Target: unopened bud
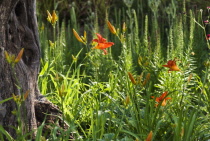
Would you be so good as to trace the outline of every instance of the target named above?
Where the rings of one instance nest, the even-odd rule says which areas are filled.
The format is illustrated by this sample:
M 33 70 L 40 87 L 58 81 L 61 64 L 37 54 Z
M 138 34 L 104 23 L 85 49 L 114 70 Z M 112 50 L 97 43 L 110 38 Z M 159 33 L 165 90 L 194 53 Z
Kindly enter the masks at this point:
M 133 76 L 129 71 L 128 73 L 129 77 L 131 81 L 135 86 L 136 84 L 136 82 Z
M 107 23 L 108 27 L 112 34 L 116 34 L 117 33 L 115 28 L 108 20 Z
M 17 56 L 14 62 L 14 63 L 18 63 L 22 57 L 24 50 L 24 49 L 23 47 Z

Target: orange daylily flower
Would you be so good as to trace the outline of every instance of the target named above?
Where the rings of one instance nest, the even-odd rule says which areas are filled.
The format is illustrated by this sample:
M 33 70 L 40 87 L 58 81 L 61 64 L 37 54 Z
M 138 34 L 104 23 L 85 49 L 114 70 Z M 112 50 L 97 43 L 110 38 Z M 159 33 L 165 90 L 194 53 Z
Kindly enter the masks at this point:
M 166 105 L 166 101 L 172 98 L 168 97 L 166 99 L 166 97 L 168 93 L 167 91 L 163 93 L 160 97 L 156 97 L 155 101 L 159 103 L 163 102 L 162 103 L 161 106 L 165 106 Z M 154 98 L 154 96 L 151 96 L 151 98 Z M 156 108 L 158 105 L 159 104 L 156 104 Z
M 96 34 L 98 38 L 99 39 L 94 39 L 91 41 L 99 43 L 94 47 L 91 49 L 100 49 L 104 51 L 104 55 L 108 54 L 107 53 L 107 51 L 105 49 L 112 46 L 113 45 L 115 44 L 112 42 L 106 42 L 108 41 L 99 34 L 97 32 Z
M 169 60 L 167 63 L 167 65 L 162 65 L 162 66 L 170 68 L 168 71 L 180 71 L 180 70 L 176 64 L 176 60 L 175 59 L 173 60 Z

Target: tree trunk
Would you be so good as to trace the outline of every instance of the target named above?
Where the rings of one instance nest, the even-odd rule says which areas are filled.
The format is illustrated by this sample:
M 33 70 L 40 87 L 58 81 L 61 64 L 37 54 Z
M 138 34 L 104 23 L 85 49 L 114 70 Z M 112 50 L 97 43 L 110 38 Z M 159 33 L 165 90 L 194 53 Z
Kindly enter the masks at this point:
M 0 0 L 0 101 L 7 98 L 12 97 L 12 94 L 19 95 L 24 94 L 28 89 L 30 92 L 28 96 L 24 103 L 23 107 L 26 112 L 21 115 L 27 118 L 21 118 L 21 120 L 24 125 L 24 131 L 30 131 L 37 128 L 37 123 L 35 115 L 35 106 L 34 108 L 35 100 L 39 96 L 39 92 L 37 84 L 37 78 L 39 70 L 40 60 L 40 49 L 38 35 L 35 6 L 35 0 Z M 11 112 L 17 108 L 17 107 L 13 99 L 0 105 L 0 124 L 15 138 L 15 130 L 11 127 L 17 125 L 16 116 Z M 22 58 L 15 66 L 13 72 L 11 65 L 9 65 L 5 58 L 4 51 L 6 51 L 10 54 L 15 54 L 16 57 L 22 47 L 24 51 Z

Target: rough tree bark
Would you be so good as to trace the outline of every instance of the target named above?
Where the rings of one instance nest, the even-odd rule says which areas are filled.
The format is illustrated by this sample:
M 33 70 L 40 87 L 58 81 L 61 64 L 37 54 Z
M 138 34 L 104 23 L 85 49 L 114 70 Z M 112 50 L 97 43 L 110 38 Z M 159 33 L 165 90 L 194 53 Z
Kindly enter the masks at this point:
M 38 101 L 39 96 L 40 96 L 37 84 L 37 78 L 39 70 L 40 60 L 40 50 L 36 17 L 35 4 L 35 0 L 0 0 L 0 101 L 4 99 L 8 98 L 12 96 L 12 94 L 19 95 L 24 94 L 27 90 L 31 90 L 25 102 L 23 107 L 26 112 L 22 114 L 27 118 L 21 118 L 25 128 L 24 131 L 30 131 L 37 128 L 37 121 L 41 122 L 40 116 L 36 116 L 35 112 L 43 113 L 39 110 L 42 109 L 46 112 L 47 108 L 43 109 L 40 105 L 42 105 L 43 101 Z M 15 130 L 11 126 L 17 125 L 17 121 L 15 115 L 10 112 L 16 109 L 15 101 L 11 100 L 0 105 L 0 124 L 15 138 Z M 14 54 L 17 55 L 21 48 L 24 48 L 24 53 L 21 60 L 15 66 L 15 74 L 13 73 L 11 67 L 8 63 L 5 58 L 4 51 L 6 51 L 10 54 Z M 17 85 L 19 85 L 21 89 L 18 89 Z M 55 108 L 54 112 L 58 112 L 56 108 Z M 18 77 L 15 80 L 15 75 Z M 43 104 L 46 106 L 46 103 Z M 37 107 L 34 106 L 37 105 Z
M 30 89 L 30 93 L 28 97 L 25 102 L 25 107 L 27 116 L 26 121 L 22 121 L 25 123 L 25 127 L 28 127 L 28 130 L 36 129 L 37 127 L 34 104 L 35 98 L 38 96 L 37 77 L 39 70 L 40 50 L 39 45 L 37 25 L 35 13 L 35 0 L 1 0 L 0 3 L 0 100 L 2 100 L 12 96 L 13 92 L 16 95 L 20 95 Z M 16 117 L 10 112 L 16 108 L 15 102 L 11 100 L 1 105 L 0 109 L 0 122 L 11 135 L 15 136 L 14 130 L 10 126 L 16 125 L 17 120 L 15 119 Z M 4 53 L 5 49 L 9 54 L 16 54 L 24 47 L 24 53 L 21 60 L 15 67 L 15 74 L 12 72 L 11 67 L 5 59 Z M 18 83 L 20 84 L 20 89 L 16 88 Z M 16 75 L 19 82 L 17 82 L 14 75 Z

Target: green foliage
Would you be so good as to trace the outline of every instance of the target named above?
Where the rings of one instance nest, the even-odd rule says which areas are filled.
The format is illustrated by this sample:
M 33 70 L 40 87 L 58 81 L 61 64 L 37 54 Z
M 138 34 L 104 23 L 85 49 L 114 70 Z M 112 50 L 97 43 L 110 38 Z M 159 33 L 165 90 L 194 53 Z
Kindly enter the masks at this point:
M 64 52 L 60 52 L 60 58 L 52 58 L 52 61 L 43 60 L 43 68 L 39 77 L 40 88 L 43 94 L 47 96 L 49 100 L 59 106 L 64 114 L 63 119 L 70 123 L 69 127 L 73 126 L 76 133 L 73 137 L 78 140 L 145 140 L 149 132 L 153 130 L 153 140 L 197 140 L 201 139 L 206 140 L 209 136 L 209 125 L 208 121 L 209 113 L 209 103 L 205 102 L 209 100 L 209 90 L 207 86 L 209 82 L 208 66 L 205 67 L 200 64 L 198 60 L 209 60 L 206 56 L 201 56 L 199 52 L 207 53 L 197 49 L 198 40 L 200 45 L 206 46 L 206 41 L 204 40 L 202 28 L 198 25 L 201 21 L 194 21 L 196 18 L 192 11 L 189 11 L 189 15 L 177 15 L 178 4 L 172 0 L 170 4 L 166 2 L 164 7 L 151 1 L 147 4 L 151 9 L 152 13 L 141 17 L 138 13 L 143 11 L 142 7 L 138 10 L 131 9 L 132 2 L 124 1 L 125 6 L 118 11 L 114 8 L 115 14 L 113 18 L 107 17 L 117 30 L 117 36 L 108 33 L 108 28 L 101 28 L 99 22 L 100 16 L 97 14 L 93 23 L 92 31 L 88 32 L 89 42 L 95 37 L 93 30 L 100 33 L 104 30 L 104 37 L 116 44 L 112 47 L 107 49 L 110 54 L 103 56 L 96 50 L 91 50 L 91 44 L 89 43 L 85 46 L 78 42 L 72 33 L 71 29 L 74 28 L 80 32 L 80 26 L 77 22 L 77 14 L 73 14 L 69 25 L 62 24 L 61 31 L 60 36 L 56 38 L 56 42 L 60 42 L 57 46 L 58 51 L 64 42 Z M 167 103 L 165 107 L 160 104 L 156 107 L 157 101 L 150 96 L 159 97 L 164 91 L 168 91 L 168 97 L 172 98 Z M 175 60 L 181 71 L 177 72 L 168 70 L 162 67 L 169 60 Z M 158 22 L 161 18 L 158 9 L 153 7 L 160 6 L 167 11 L 163 21 L 167 21 L 166 28 Z M 137 84 L 135 86 L 129 79 L 127 72 L 131 72 Z M 127 27 L 127 31 L 123 34 L 122 23 L 124 20 Z M 60 90 L 63 86 L 65 95 L 61 96 Z M 75 62 L 70 55 L 74 55 L 78 60 Z M 58 61 L 63 67 L 55 67 Z M 87 23 L 83 28 L 90 27 L 91 23 Z M 202 73 L 198 71 L 201 68 L 206 71 Z M 144 23 L 138 19 L 143 18 Z M 60 77 L 59 82 L 55 79 Z M 200 39 L 196 39 L 199 34 Z M 187 12 L 185 6 L 183 9 Z

